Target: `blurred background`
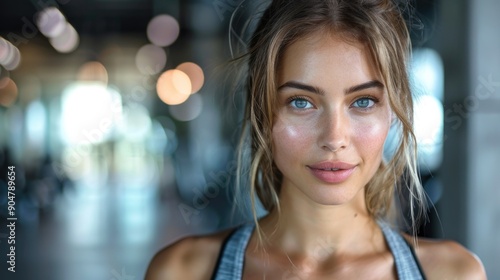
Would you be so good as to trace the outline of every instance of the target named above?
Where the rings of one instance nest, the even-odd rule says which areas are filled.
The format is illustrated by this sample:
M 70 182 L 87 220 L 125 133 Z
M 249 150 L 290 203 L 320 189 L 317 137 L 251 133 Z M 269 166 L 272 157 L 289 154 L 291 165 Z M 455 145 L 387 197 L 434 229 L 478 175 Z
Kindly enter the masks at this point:
M 242 111 L 241 98 L 231 96 L 232 81 L 225 66 L 236 50 L 245 47 L 245 23 L 255 17 L 262 1 L 220 0 L 1 0 L 0 8 L 0 279 L 89 279 L 122 280 L 142 279 L 150 259 L 160 248 L 185 235 L 208 233 L 235 225 L 247 217 L 242 213 L 231 214 L 236 167 L 235 154 Z M 410 21 L 414 46 L 410 75 L 416 96 L 415 109 L 416 134 L 420 145 L 420 170 L 429 199 L 436 206 L 429 208 L 429 221 L 420 229 L 420 235 L 456 240 L 477 254 L 483 261 L 490 279 L 500 279 L 500 236 L 500 67 L 499 0 L 417 0 Z M 15 219 L 15 273 L 8 272 L 12 231 L 7 225 Z M 391 131 L 386 144 L 386 157 L 390 156 L 398 137 L 398 131 Z M 15 184 L 15 199 L 7 192 Z

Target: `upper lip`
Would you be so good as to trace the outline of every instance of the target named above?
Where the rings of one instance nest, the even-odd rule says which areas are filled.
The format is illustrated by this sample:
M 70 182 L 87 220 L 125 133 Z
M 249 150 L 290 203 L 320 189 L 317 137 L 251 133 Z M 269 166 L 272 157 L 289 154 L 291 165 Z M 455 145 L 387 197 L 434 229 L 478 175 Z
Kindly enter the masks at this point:
M 327 170 L 340 170 L 351 169 L 355 167 L 357 165 L 339 161 L 324 161 L 312 165 L 308 165 L 308 167 L 312 169 Z

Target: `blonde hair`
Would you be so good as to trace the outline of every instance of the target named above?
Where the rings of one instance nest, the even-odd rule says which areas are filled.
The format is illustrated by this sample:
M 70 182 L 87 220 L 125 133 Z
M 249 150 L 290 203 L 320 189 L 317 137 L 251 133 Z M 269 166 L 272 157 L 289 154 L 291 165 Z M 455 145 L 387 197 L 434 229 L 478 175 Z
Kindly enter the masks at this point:
M 394 207 L 395 193 L 401 194 L 404 188 L 408 189 L 409 196 L 404 198 L 410 210 L 411 222 L 414 232 L 421 217 L 425 215 L 425 195 L 419 179 L 416 161 L 416 140 L 413 130 L 413 103 L 407 71 L 407 64 L 411 48 L 409 33 L 400 8 L 390 0 L 273 0 L 263 14 L 250 42 L 247 54 L 239 59 L 247 59 L 247 73 L 246 88 L 247 96 L 243 131 L 241 137 L 238 159 L 240 175 L 243 168 L 245 145 L 249 139 L 251 163 L 248 169 L 250 194 L 253 215 L 260 238 L 261 237 L 256 208 L 255 196 L 257 196 L 265 209 L 269 211 L 276 208 L 280 213 L 279 195 L 282 177 L 273 160 L 273 149 L 272 130 L 275 119 L 277 90 L 277 72 L 282 54 L 288 46 L 314 32 L 325 31 L 341 35 L 347 40 L 354 40 L 366 44 L 370 50 L 388 93 L 390 106 L 395 117 L 394 125 L 401 129 L 401 138 L 393 157 L 386 162 L 381 163 L 376 173 L 365 188 L 366 204 L 369 214 L 376 219 L 388 219 Z

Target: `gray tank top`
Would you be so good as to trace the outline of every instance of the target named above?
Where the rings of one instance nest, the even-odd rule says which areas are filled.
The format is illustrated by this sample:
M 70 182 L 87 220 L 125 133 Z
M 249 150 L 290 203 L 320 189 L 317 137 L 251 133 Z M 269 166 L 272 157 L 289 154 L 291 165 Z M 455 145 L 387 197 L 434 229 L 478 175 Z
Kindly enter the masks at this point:
M 225 241 L 222 247 L 212 279 L 217 280 L 237 280 L 242 279 L 243 268 L 245 252 L 247 245 L 254 228 L 254 224 L 246 224 L 237 228 Z M 378 222 L 381 228 L 387 243 L 393 255 L 397 272 L 398 279 L 403 280 L 426 280 L 423 272 L 412 248 L 401 235 L 384 222 Z

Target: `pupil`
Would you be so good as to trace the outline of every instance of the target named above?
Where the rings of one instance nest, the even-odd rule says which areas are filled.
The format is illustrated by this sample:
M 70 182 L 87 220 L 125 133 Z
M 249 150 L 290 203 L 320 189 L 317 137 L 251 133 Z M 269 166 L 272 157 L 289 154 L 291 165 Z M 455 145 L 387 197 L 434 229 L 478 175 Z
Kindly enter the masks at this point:
M 358 105 L 361 107 L 367 107 L 369 104 L 369 100 L 367 99 L 361 99 L 363 100 L 358 100 Z
M 299 108 L 305 108 L 307 105 L 307 101 L 303 100 L 299 100 L 301 99 L 297 100 L 296 101 L 296 106 Z

